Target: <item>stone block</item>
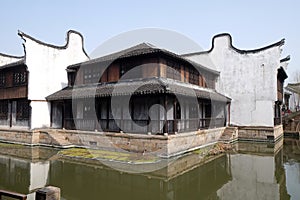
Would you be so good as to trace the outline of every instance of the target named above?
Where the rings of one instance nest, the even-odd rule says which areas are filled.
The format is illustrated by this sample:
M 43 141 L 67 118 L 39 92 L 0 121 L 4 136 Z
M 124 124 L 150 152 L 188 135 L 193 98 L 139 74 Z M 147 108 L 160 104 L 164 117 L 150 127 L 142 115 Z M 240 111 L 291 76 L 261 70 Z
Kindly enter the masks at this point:
M 43 188 L 42 188 L 36 191 L 36 200 L 60 200 L 60 188 L 52 186 L 48 186 Z

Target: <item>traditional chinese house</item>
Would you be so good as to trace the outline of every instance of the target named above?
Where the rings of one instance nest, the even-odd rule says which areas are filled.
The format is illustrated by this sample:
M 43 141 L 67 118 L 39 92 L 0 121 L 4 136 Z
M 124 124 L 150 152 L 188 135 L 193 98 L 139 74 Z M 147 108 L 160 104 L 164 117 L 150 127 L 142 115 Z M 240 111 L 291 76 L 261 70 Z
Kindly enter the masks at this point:
M 89 146 L 93 148 L 120 149 L 138 152 L 151 152 L 164 157 L 170 157 L 221 141 L 231 142 L 237 140 L 276 141 L 283 136 L 283 130 L 281 116 L 284 81 L 287 77 L 286 71 L 290 57 L 282 58 L 283 40 L 262 48 L 250 50 L 240 50 L 233 46 L 231 36 L 227 34 L 220 34 L 213 37 L 211 50 L 179 55 L 147 43 L 143 43 L 124 50 L 94 59 L 89 59 L 83 48 L 83 38 L 77 31 L 68 31 L 66 46 L 56 46 L 47 44 L 21 32 L 18 33 L 24 41 L 24 56 L 17 57 L 0 54 L 0 140 L 5 141 L 39 145 L 60 146 Z
M 13 56 L 4 54 L 0 54 L 0 127 L 5 129 L 9 128 L 14 129 L 33 129 L 50 127 L 50 104 L 46 101 L 45 97 L 62 88 L 67 85 L 67 78 L 65 74 L 65 66 L 89 59 L 83 49 L 83 38 L 77 31 L 68 31 L 65 46 L 57 46 L 45 43 L 34 38 L 22 32 L 18 33 L 25 43 L 23 44 L 25 55 L 20 57 Z
M 15 57 L 2 54 L 1 56 L 10 59 L 10 63 L 0 66 L 0 125 L 7 127 L 29 127 L 29 121 L 30 111 L 28 97 L 28 71 L 23 57 Z
M 51 121 L 52 127 L 57 128 L 84 130 L 93 130 L 110 132 L 143 133 L 154 134 L 161 133 L 178 133 L 225 126 L 229 120 L 228 106 L 231 100 L 215 90 L 215 83 L 220 73 L 197 64 L 169 51 L 155 47 L 149 44 L 144 43 L 119 52 L 95 59 L 73 65 L 67 66 L 68 78 L 68 86 L 46 98 L 51 104 Z
M 231 126 L 238 127 L 239 139 L 253 140 L 277 140 L 283 136 L 281 114 L 283 98 L 283 89 L 284 81 L 287 77 L 286 71 L 290 57 L 282 58 L 282 47 L 284 44 L 284 39 L 272 44 L 257 49 L 243 50 L 236 48 L 233 44 L 231 35 L 227 34 L 220 34 L 213 37 L 211 48 L 207 51 L 196 52 L 182 55 L 185 58 L 206 66 L 220 72 L 219 80 L 216 85 L 216 90 L 232 99 L 230 107 L 230 120 Z

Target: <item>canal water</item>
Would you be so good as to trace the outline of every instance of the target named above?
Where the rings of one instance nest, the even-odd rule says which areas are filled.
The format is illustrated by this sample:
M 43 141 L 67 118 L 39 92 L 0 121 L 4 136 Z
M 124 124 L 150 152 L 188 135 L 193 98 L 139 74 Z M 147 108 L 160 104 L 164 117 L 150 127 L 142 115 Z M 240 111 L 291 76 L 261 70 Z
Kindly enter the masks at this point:
M 167 166 L 152 172 L 144 173 L 130 173 L 116 170 L 98 161 L 62 158 L 57 154 L 59 150 L 37 147 L 32 148 L 5 144 L 0 144 L 0 189 L 26 194 L 30 200 L 34 200 L 36 189 L 49 185 L 60 187 L 62 199 L 73 200 L 142 200 L 195 200 L 206 199 L 210 200 L 219 199 L 248 199 L 252 200 L 265 199 L 291 199 L 300 200 L 300 140 L 292 139 L 286 139 L 274 144 L 244 143 L 240 142 L 234 145 L 232 152 L 215 156 L 204 156 L 197 153 L 192 153 L 169 161 Z

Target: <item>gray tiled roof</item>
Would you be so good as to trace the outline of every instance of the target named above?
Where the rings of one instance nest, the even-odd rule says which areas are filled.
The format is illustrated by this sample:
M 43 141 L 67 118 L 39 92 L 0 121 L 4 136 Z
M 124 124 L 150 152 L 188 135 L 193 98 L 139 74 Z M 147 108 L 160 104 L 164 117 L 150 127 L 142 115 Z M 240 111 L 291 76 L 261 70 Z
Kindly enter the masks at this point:
M 24 58 L 18 61 L 14 62 L 1 66 L 0 65 L 0 70 L 3 69 L 4 69 L 17 66 L 17 65 L 21 65 L 25 64 L 25 59 Z
M 164 78 L 152 78 L 148 79 L 137 79 L 129 81 L 120 81 L 116 83 L 112 83 L 100 84 L 76 86 L 72 87 L 67 87 L 45 98 L 49 101 L 58 100 L 62 100 L 76 98 L 88 98 L 99 97 L 116 96 L 146 94 L 163 94 L 172 93 L 177 95 L 194 96 L 196 95 L 198 98 L 229 102 L 230 98 L 220 94 L 213 90 L 212 89 L 204 88 L 187 83 L 184 83 Z
M 298 83 L 289 83 L 286 87 L 285 86 L 286 90 L 299 94 L 300 94 L 300 82 Z
M 180 60 L 189 64 L 195 67 L 201 71 L 202 70 L 212 73 L 219 76 L 219 72 L 192 61 L 180 55 L 174 53 L 167 50 L 156 47 L 153 45 L 146 43 L 142 43 L 137 45 L 121 51 L 104 56 L 94 59 L 80 63 L 68 66 L 69 71 L 70 70 L 82 66 L 87 65 L 104 62 L 113 62 L 114 60 L 126 58 L 143 55 L 151 54 L 155 53 L 159 53 L 167 55 Z

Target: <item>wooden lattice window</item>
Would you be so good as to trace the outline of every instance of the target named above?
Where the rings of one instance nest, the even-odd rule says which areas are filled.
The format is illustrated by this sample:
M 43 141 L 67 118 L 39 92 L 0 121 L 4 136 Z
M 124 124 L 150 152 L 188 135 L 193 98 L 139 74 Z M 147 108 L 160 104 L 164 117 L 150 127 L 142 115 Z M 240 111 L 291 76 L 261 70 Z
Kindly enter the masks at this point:
M 18 120 L 27 120 L 29 119 L 30 111 L 29 101 L 27 100 L 19 100 L 17 101 L 16 118 Z
M 189 73 L 189 83 L 197 85 L 199 85 L 199 73 L 196 69 L 192 68 L 190 68 Z
M 0 102 L 0 120 L 7 120 L 8 116 L 8 101 L 4 100 L 3 100 L 1 101 Z
M 198 104 L 192 103 L 189 105 L 189 118 L 193 118 L 192 119 L 194 118 L 198 118 L 198 114 L 199 112 L 198 108 Z
M 181 79 L 180 70 L 180 65 L 171 61 L 167 61 L 166 63 L 167 67 L 167 78 L 170 78 L 175 80 L 179 80 Z
M 27 83 L 27 72 L 25 71 L 23 72 L 14 72 L 13 77 L 13 82 L 15 86 L 19 85 L 23 85 Z
M 6 83 L 6 80 L 5 73 L 1 72 L 0 75 L 0 87 L 5 87 Z

